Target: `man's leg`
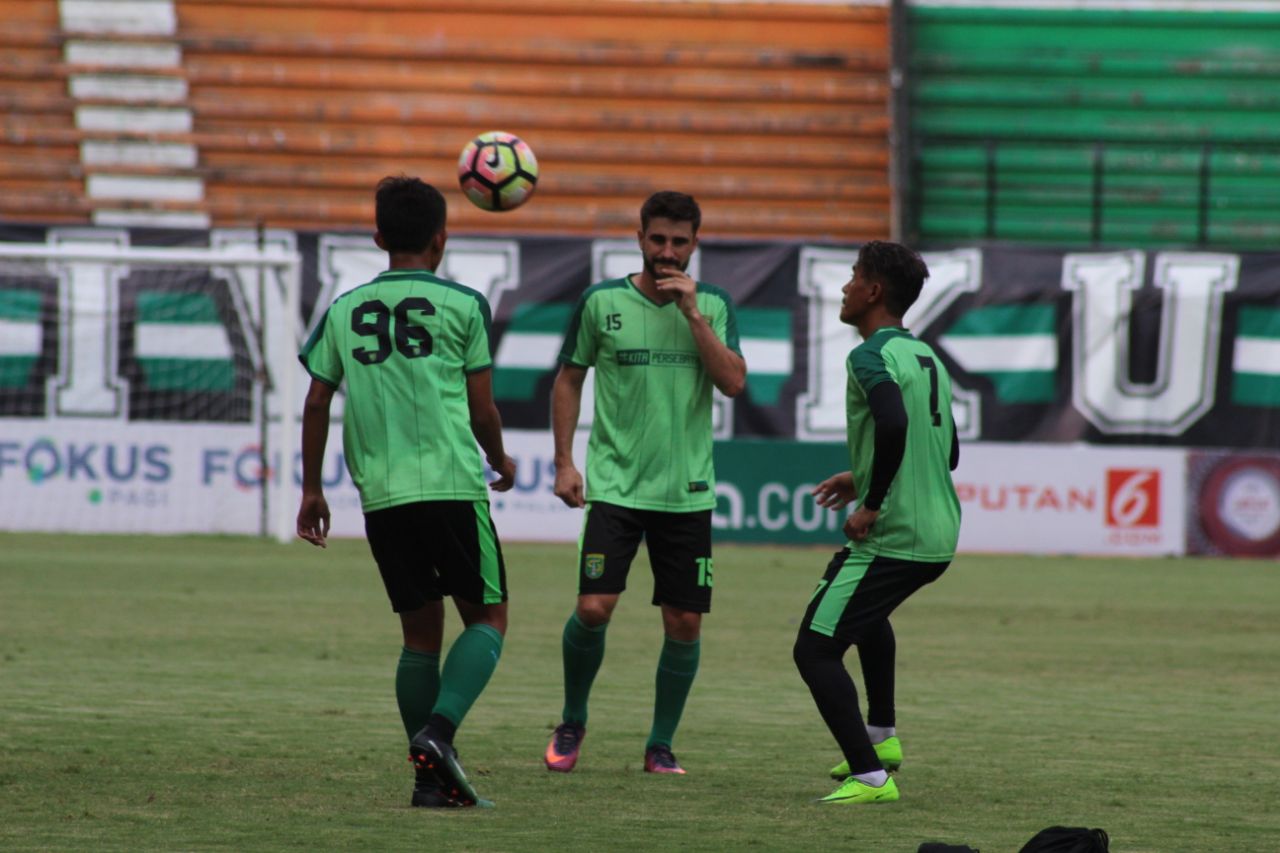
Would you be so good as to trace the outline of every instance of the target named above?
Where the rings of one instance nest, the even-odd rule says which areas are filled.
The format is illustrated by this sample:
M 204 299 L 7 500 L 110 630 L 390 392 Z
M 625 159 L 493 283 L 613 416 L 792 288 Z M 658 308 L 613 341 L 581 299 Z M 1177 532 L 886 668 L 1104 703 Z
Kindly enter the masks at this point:
M 859 640 L 857 647 L 868 703 L 867 724 L 872 727 L 891 728 L 895 725 L 894 689 L 895 685 L 896 642 L 894 633 L 888 618 L 868 627 Z
M 678 512 L 648 512 L 644 515 L 650 560 L 654 574 L 653 603 L 661 608 L 664 631 L 664 641 L 656 672 L 654 718 L 646 749 L 645 769 L 650 772 L 684 774 L 671 751 L 674 736 L 699 667 L 702 615 L 710 610 L 713 579 L 711 529 L 711 511 Z
M 456 599 L 456 606 L 465 628 L 452 645 L 443 665 L 438 698 L 425 725 L 435 735 L 451 743 L 457 729 L 493 674 L 501 654 L 507 622 L 507 604 L 476 604 Z
M 574 612 L 566 623 L 562 636 L 565 701 L 561 720 L 586 725 L 588 713 L 587 707 L 591 687 L 604 657 L 606 632 L 613 611 L 619 599 L 619 595 L 580 595 Z
M 793 658 L 802 678 L 808 686 L 823 719 L 846 758 L 852 775 L 869 774 L 883 770 L 866 730 L 860 710 L 857 690 L 843 662 L 843 657 L 849 646 L 847 642 L 818 634 L 806 627 L 801 627 L 793 649 Z
M 576 605 L 562 632 L 562 652 L 564 683 L 564 701 L 562 716 L 544 753 L 544 762 L 549 771 L 570 772 L 576 764 L 582 740 L 585 735 L 590 692 L 604 657 L 606 632 L 613 611 L 626 584 L 626 578 L 643 533 L 635 511 L 605 503 L 587 504 L 579 546 L 578 563 L 579 594 Z
M 400 614 L 404 643 L 397 667 L 395 682 L 397 703 L 407 737 L 411 739 L 426 723 L 437 700 L 440 687 L 440 657 L 443 623 L 443 602 L 431 600 L 421 608 Z
M 456 600 L 457 608 L 466 628 L 453 643 L 442 669 L 439 696 L 425 725 L 412 737 L 409 756 L 419 771 L 418 789 L 427 797 L 432 776 L 450 804 L 491 806 L 476 794 L 458 761 L 453 739 L 464 718 L 488 682 L 500 658 L 507 621 L 507 603 L 485 605 Z
M 451 595 L 465 628 L 451 646 L 442 668 L 439 694 L 426 723 L 411 739 L 410 757 L 419 772 L 418 790 L 428 788 L 433 777 L 453 805 L 488 805 L 476 795 L 459 763 L 453 745 L 454 735 L 496 668 L 502 649 L 507 623 L 507 591 L 501 547 L 485 501 L 445 501 L 434 506 L 437 522 L 434 532 L 435 560 L 440 577 L 440 590 Z
M 664 642 L 656 670 L 654 716 L 650 734 L 646 746 L 646 769 L 652 772 L 684 773 L 669 752 L 687 700 L 698 670 L 700 657 L 700 630 L 702 614 L 663 604 L 661 608 L 664 627 Z

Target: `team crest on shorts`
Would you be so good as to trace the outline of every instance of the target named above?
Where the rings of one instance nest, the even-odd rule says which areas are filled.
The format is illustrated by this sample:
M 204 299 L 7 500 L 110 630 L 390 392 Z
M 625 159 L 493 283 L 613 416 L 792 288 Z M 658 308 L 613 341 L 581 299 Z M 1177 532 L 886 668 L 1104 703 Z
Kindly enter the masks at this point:
M 584 573 L 588 579 L 598 579 L 603 575 L 604 567 L 605 555 L 600 553 L 590 553 L 584 555 Z

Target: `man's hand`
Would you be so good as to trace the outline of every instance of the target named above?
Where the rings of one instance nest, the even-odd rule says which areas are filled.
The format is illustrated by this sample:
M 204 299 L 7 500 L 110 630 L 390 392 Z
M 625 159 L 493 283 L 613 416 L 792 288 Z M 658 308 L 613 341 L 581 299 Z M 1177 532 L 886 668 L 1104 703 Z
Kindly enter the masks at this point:
M 699 315 L 696 298 L 696 282 L 684 272 L 675 267 L 664 267 L 659 266 L 656 270 L 658 277 L 655 282 L 658 291 L 673 298 L 683 315 L 689 319 L 693 319 Z
M 851 541 L 861 541 L 866 539 L 878 516 L 879 511 L 869 509 L 865 507 L 859 507 L 854 513 L 847 518 L 843 526 L 843 532 Z
M 303 493 L 296 524 L 297 533 L 300 537 L 314 545 L 322 548 L 326 547 L 326 539 L 330 526 L 330 513 L 327 502 L 322 493 Z
M 818 505 L 825 508 L 839 510 L 845 507 L 858 496 L 851 472 L 846 471 L 833 475 L 820 483 L 811 490 Z
M 511 457 L 505 454 L 498 464 L 494 464 L 493 460 L 487 460 L 489 465 L 499 477 L 489 483 L 489 488 L 494 491 L 501 492 L 508 491 L 513 487 L 516 473 L 516 461 Z
M 557 465 L 554 486 L 554 494 L 558 497 L 568 506 L 574 508 L 583 507 L 585 504 L 583 479 L 579 471 L 571 464 Z

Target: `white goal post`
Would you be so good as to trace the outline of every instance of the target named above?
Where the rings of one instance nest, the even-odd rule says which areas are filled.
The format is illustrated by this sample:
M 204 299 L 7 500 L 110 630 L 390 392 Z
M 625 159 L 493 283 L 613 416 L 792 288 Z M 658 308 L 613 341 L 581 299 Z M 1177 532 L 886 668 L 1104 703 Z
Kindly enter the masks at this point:
M 129 245 L 129 233 L 107 229 L 51 228 L 44 243 L 0 243 L 0 529 L 140 533 L 259 533 L 290 541 L 296 507 L 300 369 L 295 358 L 301 338 L 301 259 L 292 244 L 267 243 L 252 231 L 226 232 L 208 248 Z

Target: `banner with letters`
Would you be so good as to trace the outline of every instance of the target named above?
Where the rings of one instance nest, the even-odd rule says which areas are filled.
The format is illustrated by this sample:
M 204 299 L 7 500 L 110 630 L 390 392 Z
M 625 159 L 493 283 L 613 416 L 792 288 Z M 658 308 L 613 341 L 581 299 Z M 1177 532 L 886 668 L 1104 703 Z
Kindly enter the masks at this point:
M 220 229 L 208 231 L 2 226 L 3 246 L 274 246 L 301 257 L 301 311 L 281 325 L 263 329 L 262 317 L 285 316 L 282 282 L 211 269 L 199 274 L 0 259 L 0 509 L 7 529 L 142 529 L 197 530 L 256 532 L 262 481 L 287 482 L 283 460 L 257 451 L 267 424 L 281 425 L 284 370 L 303 388 L 307 379 L 292 356 L 332 299 L 376 276 L 386 263 L 368 235 Z M 954 379 L 954 417 L 966 449 L 989 443 L 1112 447 L 1119 453 L 1160 448 L 1267 455 L 1280 447 L 1280 253 L 1143 252 L 984 247 L 923 253 L 932 274 L 905 324 L 935 348 Z M 690 274 L 728 290 L 737 303 L 737 329 L 749 369 L 747 393 L 734 400 L 716 397 L 715 424 L 723 485 L 716 526 L 740 540 L 826 541 L 833 520 L 809 513 L 797 490 L 826 474 L 799 467 L 772 474 L 767 463 L 807 444 L 819 458 L 844 441 L 844 363 L 858 336 L 837 318 L 857 247 L 707 240 L 693 257 Z M 494 388 L 507 428 L 545 436 L 558 349 L 576 301 L 589 284 L 639 269 L 634 240 L 452 238 L 439 274 L 481 290 L 493 308 Z M 576 521 L 512 494 L 508 536 L 535 538 L 546 530 L 576 538 Z M 1268 499 L 1271 479 L 1229 479 L 1227 494 L 1237 508 Z M 90 527 L 75 497 L 57 491 L 77 486 L 95 512 L 107 505 L 138 516 Z M 591 381 L 584 391 L 582 427 L 591 425 Z M 743 442 L 775 442 L 769 453 L 742 452 Z M 335 400 L 335 426 L 341 426 L 342 395 Z

